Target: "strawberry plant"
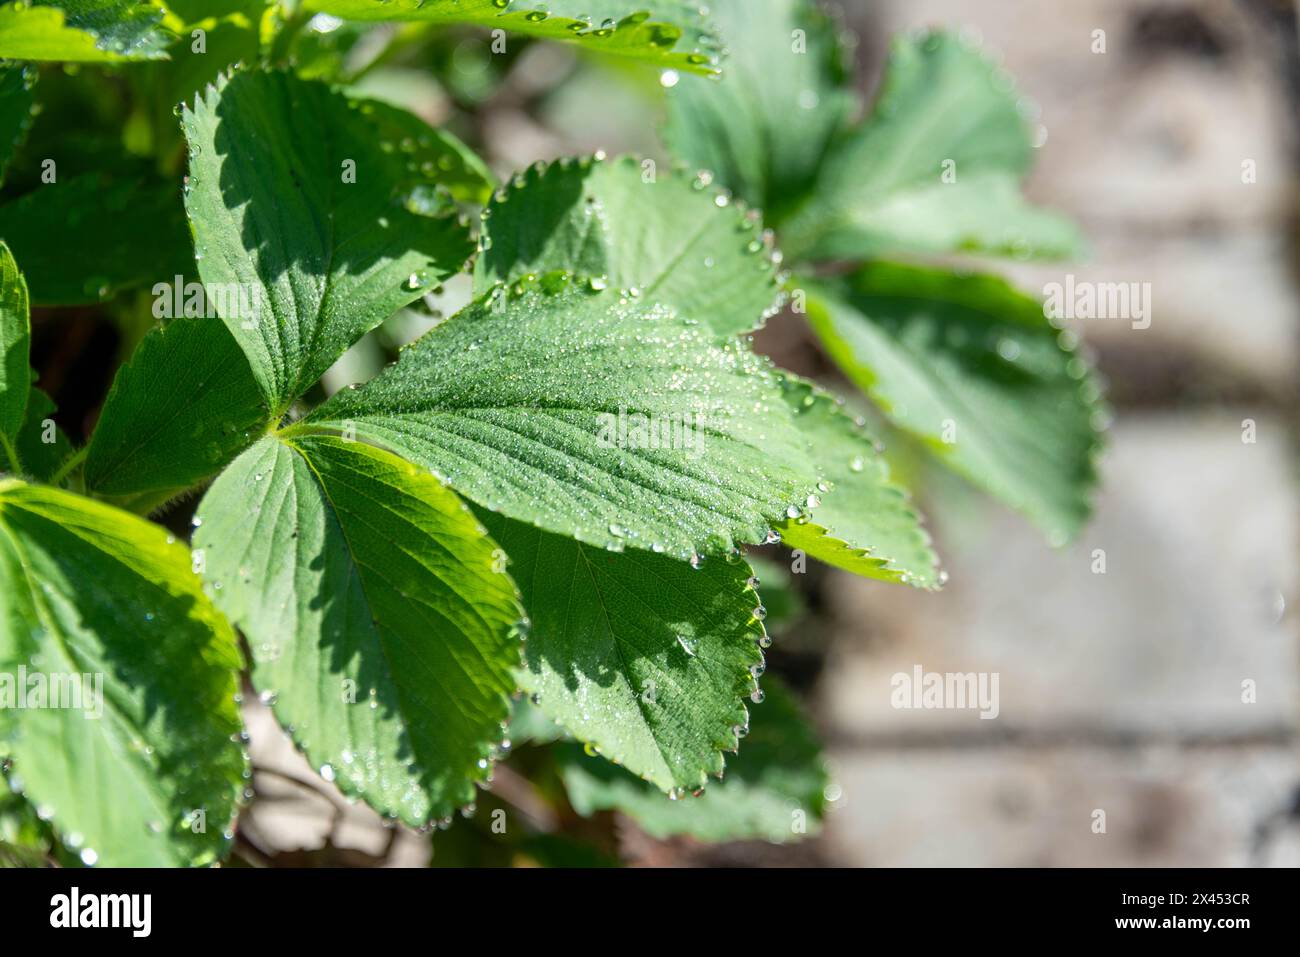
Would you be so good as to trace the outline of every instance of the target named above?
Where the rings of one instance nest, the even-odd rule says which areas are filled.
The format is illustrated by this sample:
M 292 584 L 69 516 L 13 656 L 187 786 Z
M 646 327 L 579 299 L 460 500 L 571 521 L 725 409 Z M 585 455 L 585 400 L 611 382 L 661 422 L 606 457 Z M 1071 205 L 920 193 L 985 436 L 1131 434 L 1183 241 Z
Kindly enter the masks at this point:
M 847 39 L 837 21 L 802 0 L 716 0 L 711 12 L 688 0 L 305 0 L 35 1 L 0 4 L 0 240 L 0 840 L 12 855 L 103 865 L 202 865 L 228 857 L 251 789 L 239 700 L 252 688 L 324 780 L 397 823 L 444 827 L 492 794 L 493 769 L 508 755 L 538 793 L 582 816 L 618 809 L 655 836 L 790 841 L 818 829 L 827 782 L 816 740 L 792 695 L 764 673 L 767 611 L 752 563 L 777 544 L 855 574 L 930 590 L 944 581 L 918 513 L 853 404 L 755 354 L 749 334 L 768 321 L 804 321 L 893 429 L 1065 542 L 1085 520 L 1103 411 L 1090 367 L 1032 298 L 997 277 L 935 265 L 953 254 L 1067 257 L 1080 245 L 1073 227 L 1020 195 L 1034 136 L 1012 84 L 978 48 L 942 31 L 897 39 L 875 105 L 860 119 Z M 499 179 L 465 142 L 363 85 L 392 64 L 420 64 L 440 76 L 447 40 L 485 29 L 507 59 L 519 43 L 558 43 L 658 74 L 666 97 L 664 137 L 677 163 L 603 154 L 551 157 Z M 88 313 L 110 316 L 130 349 L 86 430 L 62 418 L 31 370 L 32 309 L 45 324 Z M 428 328 L 375 377 L 330 393 L 320 380 L 342 357 L 411 318 Z M 433 311 L 457 282 L 468 302 L 447 319 Z M 470 111 L 491 109 L 479 94 L 445 81 Z

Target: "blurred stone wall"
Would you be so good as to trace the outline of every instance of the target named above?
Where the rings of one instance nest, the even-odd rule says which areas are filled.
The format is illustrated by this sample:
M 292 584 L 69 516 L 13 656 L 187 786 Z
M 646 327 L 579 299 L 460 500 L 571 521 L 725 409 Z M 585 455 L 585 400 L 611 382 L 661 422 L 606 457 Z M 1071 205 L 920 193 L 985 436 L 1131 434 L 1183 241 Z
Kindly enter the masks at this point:
M 1293 4 L 1220 0 L 882 0 L 842 4 L 861 37 L 865 76 L 874 82 L 890 33 L 923 24 L 967 25 L 1039 104 L 1046 135 L 1028 191 L 1082 223 L 1092 248 L 1083 264 L 996 264 L 1033 292 L 1071 272 L 1081 281 L 1151 283 L 1152 323 L 1142 330 L 1123 320 L 1077 321 L 1071 325 L 1096 351 L 1117 411 L 1095 519 L 1076 544 L 1057 552 L 1030 526 L 950 480 L 930 485 L 924 504 L 952 579 L 941 595 L 913 593 L 836 574 L 821 585 L 834 642 L 814 694 L 841 790 L 819 851 L 829 862 L 865 865 L 1300 865 L 1300 694 L 1296 396 L 1300 341 L 1296 287 L 1297 104 L 1296 11 Z M 890 705 L 891 677 L 920 665 L 927 671 L 999 673 L 1001 710 L 994 721 L 967 711 L 897 710 Z M 1243 421 L 1254 421 L 1254 443 L 1243 440 Z M 1093 52 L 1098 30 L 1105 31 L 1105 53 Z

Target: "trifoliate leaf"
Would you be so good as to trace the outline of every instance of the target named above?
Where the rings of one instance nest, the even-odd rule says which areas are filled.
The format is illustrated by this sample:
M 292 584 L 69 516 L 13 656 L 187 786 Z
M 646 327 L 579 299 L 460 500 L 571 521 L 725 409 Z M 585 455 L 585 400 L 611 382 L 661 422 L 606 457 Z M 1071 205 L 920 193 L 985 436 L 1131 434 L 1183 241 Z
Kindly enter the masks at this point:
M 35 84 L 38 74 L 34 67 L 17 64 L 0 67 L 0 183 L 3 183 L 5 170 L 24 140 L 31 125 L 35 100 Z
M 233 632 L 203 595 L 187 549 L 158 527 L 120 510 L 56 489 L 0 479 L 0 755 L 12 762 L 8 782 L 57 828 L 62 843 L 87 862 L 119 867 L 196 865 L 214 862 L 229 849 L 231 824 L 243 786 L 246 761 L 240 742 L 241 723 L 236 701 L 241 658 Z
M 809 320 L 833 359 L 881 408 L 894 424 L 922 439 L 940 460 L 1033 520 L 1056 542 L 1064 542 L 1078 530 L 1090 511 L 1090 492 L 1096 481 L 1095 465 L 1105 413 L 1099 402 L 1100 389 L 1086 360 L 1072 352 L 1072 343 L 1046 320 L 1040 303 L 997 278 L 878 263 L 820 289 L 810 298 Z
M 787 398 L 797 413 L 796 422 L 809 440 L 829 487 L 810 516 L 786 521 L 777 527 L 786 545 L 819 560 L 859 575 L 931 588 L 938 584 L 937 558 L 906 491 L 891 481 L 888 466 L 877 450 L 875 440 L 829 394 L 794 376 L 787 376 Z
M 772 678 L 765 679 L 766 701 L 753 709 L 750 733 L 742 742 L 738 755 L 728 761 L 724 780 L 711 782 L 702 795 L 671 800 L 620 768 L 586 755 L 577 745 L 560 745 L 557 750 L 570 803 L 584 817 L 601 810 L 618 810 L 632 817 L 651 836 L 660 839 L 684 834 L 709 843 L 757 838 L 779 843 L 796 840 L 819 831 L 828 779 L 817 739 L 790 695 Z
M 707 9 L 695 0 L 551 0 L 544 4 L 512 0 L 308 0 L 310 8 L 353 20 L 398 20 L 440 24 L 473 24 L 550 40 L 571 41 L 596 52 L 633 58 L 668 68 L 706 74 L 717 71 L 718 42 L 707 19 Z
M 175 275 L 192 273 L 193 260 L 178 192 L 174 185 L 146 179 L 121 179 L 93 173 L 41 185 L 0 209 L 0 232 L 23 266 L 34 305 L 76 305 L 101 302 L 131 288 L 172 280 Z
M 129 0 L 19 0 L 0 6 L 0 59 L 107 63 L 165 57 L 170 35 L 159 26 L 164 12 L 156 5 Z
M 119 369 L 90 442 L 84 473 L 87 488 L 104 496 L 162 501 L 218 472 L 264 432 L 270 418 L 245 355 L 219 318 L 178 318 L 147 333 L 129 362 Z M 161 292 L 183 302 L 186 291 L 172 287 Z
M 28 295 L 25 281 L 7 245 L 0 240 L 0 453 L 0 471 L 19 471 L 15 443 L 24 421 L 32 378 L 30 363 L 30 321 Z
M 538 282 L 498 288 L 403 351 L 397 364 L 358 391 L 344 390 L 288 432 L 315 429 L 348 432 L 385 446 L 436 472 L 475 503 L 505 515 L 604 548 L 638 547 L 683 558 L 765 540 L 772 522 L 803 507 L 818 479 L 772 366 L 732 340 L 719 344 L 698 321 L 565 274 L 547 274 Z
M 729 50 L 719 82 L 680 81 L 668 92 L 668 119 L 664 134 L 672 153 L 696 169 L 712 171 L 719 183 L 763 210 L 769 223 L 777 224 L 797 208 L 813 188 L 826 151 L 856 105 L 848 59 L 838 25 L 809 0 L 734 0 L 712 4 L 713 14 Z
M 494 283 L 562 269 L 589 276 L 602 276 L 614 288 L 635 289 L 642 298 L 677 308 L 682 314 L 702 321 L 720 335 L 738 334 L 759 327 L 779 299 L 772 251 L 763 240 L 758 224 L 703 179 L 657 170 L 653 162 L 626 157 L 614 161 L 568 160 L 532 167 L 499 193 L 483 215 L 482 253 L 476 267 L 476 286 L 483 292 Z
M 1050 258 L 1074 255 L 1081 246 L 1076 228 L 1061 217 L 1029 205 L 1020 194 L 1019 181 L 1031 163 L 1033 151 L 1029 131 L 1010 79 L 977 49 L 943 32 L 896 40 L 880 94 L 869 120 L 830 150 L 813 196 L 781 230 L 785 252 L 801 259 L 860 259 L 893 252 L 945 253 L 967 251 Z
M 643 551 L 610 552 L 495 515 L 483 514 L 486 525 L 511 559 L 510 571 L 519 583 L 531 623 L 520 682 L 546 716 L 607 758 L 666 791 L 695 790 L 724 769 L 722 752 L 737 748 L 736 729 L 749 723 L 744 701 L 757 687 L 750 669 L 762 667 L 763 614 L 758 595 L 749 584 L 750 568 L 742 561 L 712 560 L 695 569 L 686 563 Z
M 515 627 L 523 611 L 498 549 L 460 500 L 426 473 L 382 450 L 333 438 L 302 435 L 291 442 L 268 436 L 247 451 L 219 477 L 200 504 L 193 541 L 218 604 L 246 635 L 254 658 L 254 682 L 315 767 L 348 794 L 362 798 L 379 812 L 421 827 L 474 801 L 474 782 L 487 779 L 494 746 L 503 739 L 522 643 Z
M 199 272 L 205 284 L 256 292 L 261 307 L 251 317 L 227 310 L 221 315 L 244 350 L 270 409 L 277 414 L 313 383 L 357 338 L 461 268 L 472 250 L 467 229 L 453 217 L 429 217 L 406 208 L 407 186 L 414 180 L 399 142 L 390 141 L 362 108 L 334 88 L 281 73 L 240 72 L 210 88 L 182 118 L 192 155 L 186 205 L 193 229 Z

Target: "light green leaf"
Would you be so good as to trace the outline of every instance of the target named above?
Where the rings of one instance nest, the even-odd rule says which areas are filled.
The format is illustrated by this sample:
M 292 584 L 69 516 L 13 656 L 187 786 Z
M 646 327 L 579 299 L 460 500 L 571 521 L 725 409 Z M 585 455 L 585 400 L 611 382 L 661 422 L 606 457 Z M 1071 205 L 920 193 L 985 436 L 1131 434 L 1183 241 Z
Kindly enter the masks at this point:
M 20 64 L 0 66 L 0 183 L 2 183 L 7 166 L 25 139 L 32 122 L 37 72 L 35 68 Z
M 497 289 L 404 350 L 397 364 L 360 390 L 342 392 L 288 432 L 315 429 L 347 431 L 393 449 L 437 473 L 473 502 L 521 521 L 601 547 L 651 549 L 681 558 L 733 549 L 738 541 L 764 541 L 771 523 L 805 502 L 817 481 L 771 365 L 732 340 L 718 345 L 706 329 L 668 308 L 632 300 L 613 290 L 593 291 L 588 281 L 549 273 L 537 283 Z
M 618 810 L 632 817 L 651 837 L 662 839 L 683 834 L 709 843 L 758 838 L 781 844 L 818 832 L 823 814 L 828 778 L 815 734 L 808 726 L 791 695 L 773 679 L 765 679 L 766 702 L 754 709 L 750 734 L 742 741 L 739 754 L 728 762 L 724 780 L 711 783 L 702 795 L 671 800 L 612 764 L 584 755 L 581 748 L 571 744 L 557 749 L 570 802 L 585 817 L 602 810 Z
M 474 783 L 487 779 L 494 748 L 503 739 L 522 643 L 515 627 L 523 610 L 492 539 L 457 497 L 415 466 L 373 447 L 320 436 L 302 436 L 289 442 L 269 436 L 248 450 L 220 476 L 199 505 L 194 539 L 218 604 L 247 636 L 255 662 L 253 680 L 314 766 L 348 794 L 360 797 L 381 813 L 420 827 L 474 801 Z
M 122 179 L 91 173 L 39 186 L 18 199 L 0 207 L 0 233 L 22 263 L 34 305 L 77 305 L 100 302 L 128 289 L 174 279 L 175 275 L 193 272 L 192 252 L 176 187 L 154 180 Z
M 668 91 L 668 119 L 663 134 L 673 154 L 696 169 L 712 171 L 719 183 L 764 211 L 769 223 L 777 224 L 805 199 L 813 187 L 829 144 L 845 124 L 858 101 L 851 85 L 850 62 L 837 23 L 808 0 L 724 0 L 710 5 L 728 49 L 720 82 L 681 81 Z
M 906 491 L 891 481 L 888 465 L 878 452 L 875 441 L 853 417 L 841 408 L 834 397 L 807 382 L 790 375 L 787 379 L 787 399 L 797 412 L 797 423 L 809 440 L 830 488 L 810 517 L 784 521 L 778 528 L 787 547 L 803 550 L 807 555 L 856 574 L 929 588 L 941 583 L 935 554 Z
M 255 291 L 261 305 L 251 317 L 226 309 L 221 315 L 244 350 L 270 408 L 277 414 L 311 385 L 357 338 L 461 268 L 472 251 L 467 229 L 454 218 L 423 216 L 406 207 L 406 195 L 414 179 L 399 143 L 389 141 L 360 105 L 325 84 L 300 80 L 287 73 L 240 72 L 210 88 L 182 118 L 192 155 L 186 206 L 193 228 L 200 275 L 206 284 Z
M 1076 255 L 1081 245 L 1076 229 L 1065 219 L 1027 204 L 1020 194 L 1019 181 L 1030 165 L 1033 152 L 1028 127 L 1009 77 L 979 50 L 948 34 L 936 32 L 896 40 L 879 97 L 869 120 L 831 149 L 813 196 L 781 231 L 786 253 L 801 259 L 859 259 L 897 252 L 941 253 L 967 251 L 1050 258 Z
M 464 23 L 505 30 L 542 39 L 571 41 L 596 52 L 633 58 L 668 68 L 706 74 L 717 71 L 718 42 L 706 18 L 706 8 L 694 0 L 551 0 L 543 5 L 520 0 L 308 0 L 310 8 L 353 20 L 398 20 L 440 24 Z
M 119 867 L 196 865 L 215 862 L 229 849 L 231 825 L 243 786 L 246 761 L 240 741 L 241 724 L 236 699 L 241 659 L 233 632 L 206 599 L 192 570 L 189 552 L 162 529 L 121 511 L 57 489 L 0 480 L 0 695 L 14 695 L 0 711 L 0 754 L 12 762 L 8 782 L 57 828 L 61 841 L 87 862 Z M 62 707 L 34 707 L 32 693 L 41 680 L 52 695 L 57 680 Z M 73 675 L 84 675 L 80 700 L 69 695 Z M 20 687 L 27 692 L 26 707 L 17 706 Z
M 164 12 L 155 5 L 127 0 L 21 0 L 0 6 L 0 58 L 22 60 L 108 63 L 132 60 L 163 58 L 171 36 L 159 27 Z
M 764 244 L 758 224 L 704 183 L 625 157 L 614 161 L 570 160 L 535 165 L 515 179 L 484 212 L 482 250 L 476 269 L 476 286 L 481 293 L 494 283 L 559 269 L 604 278 L 613 288 L 636 289 L 642 298 L 674 307 L 684 315 L 706 323 L 721 336 L 754 330 L 775 309 L 779 296 L 771 250 Z
M 485 524 L 510 557 L 512 573 L 520 585 L 531 622 L 521 683 L 545 715 L 604 756 L 665 791 L 696 790 L 724 769 L 722 753 L 737 747 L 736 728 L 748 725 L 743 699 L 758 687 L 750 669 L 762 667 L 764 628 L 754 614 L 761 602 L 747 580 L 751 571 L 743 561 L 709 561 L 699 567 L 643 551 L 613 553 L 495 515 L 484 515 Z
M 270 418 L 247 360 L 225 325 L 217 318 L 181 318 L 149 331 L 129 362 L 119 369 L 90 442 L 84 473 L 87 489 L 111 497 L 142 496 L 160 502 L 218 472 L 264 432 Z
M 1085 359 L 1073 353 L 1068 337 L 1051 327 L 1040 303 L 997 278 L 879 263 L 818 290 L 809 300 L 809 320 L 838 366 L 873 399 L 896 425 L 922 439 L 940 460 L 1033 520 L 1058 544 L 1069 539 L 1088 516 L 1105 413 L 1099 401 L 1100 389 Z
M 7 245 L 0 240 L 0 450 L 5 454 L 0 460 L 0 470 L 19 471 L 14 444 L 24 421 L 32 378 L 30 363 L 30 317 L 26 283 Z

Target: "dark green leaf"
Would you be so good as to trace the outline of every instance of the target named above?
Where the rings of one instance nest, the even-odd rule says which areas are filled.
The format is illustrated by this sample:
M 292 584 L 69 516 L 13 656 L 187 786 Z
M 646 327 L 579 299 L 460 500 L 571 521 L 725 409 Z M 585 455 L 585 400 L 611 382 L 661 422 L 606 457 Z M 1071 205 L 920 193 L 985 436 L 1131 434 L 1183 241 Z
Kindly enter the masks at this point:
M 220 319 L 214 318 L 180 318 L 153 329 L 141 343 L 131 360 L 118 371 L 90 443 L 84 472 L 87 488 L 100 494 L 115 497 L 148 495 L 162 500 L 218 472 L 265 431 L 270 416 L 244 354 Z M 162 292 L 177 298 L 174 288 Z
M 14 445 L 24 420 L 32 378 L 30 364 L 30 322 L 27 286 L 7 245 L 0 240 L 0 447 L 4 455 L 0 462 L 0 470 L 19 471 Z
M 200 274 L 207 285 L 222 284 L 256 292 L 262 305 L 254 316 L 226 314 L 222 316 L 243 348 L 270 408 L 278 415 L 363 334 L 461 268 L 472 249 L 467 229 L 453 218 L 418 215 L 403 204 L 411 175 L 399 143 L 389 140 L 361 107 L 325 84 L 300 80 L 287 73 L 239 72 L 210 89 L 183 118 L 192 156 L 186 206 L 193 228 Z
M 94 173 L 42 185 L 0 208 L 0 233 L 23 266 L 34 305 L 77 305 L 103 301 L 124 290 L 173 279 L 175 275 L 192 272 L 191 248 L 177 189 L 154 180 L 118 179 Z
M 3 183 L 6 167 L 25 139 L 32 122 L 37 72 L 35 68 L 19 64 L 0 67 L 0 183 Z

